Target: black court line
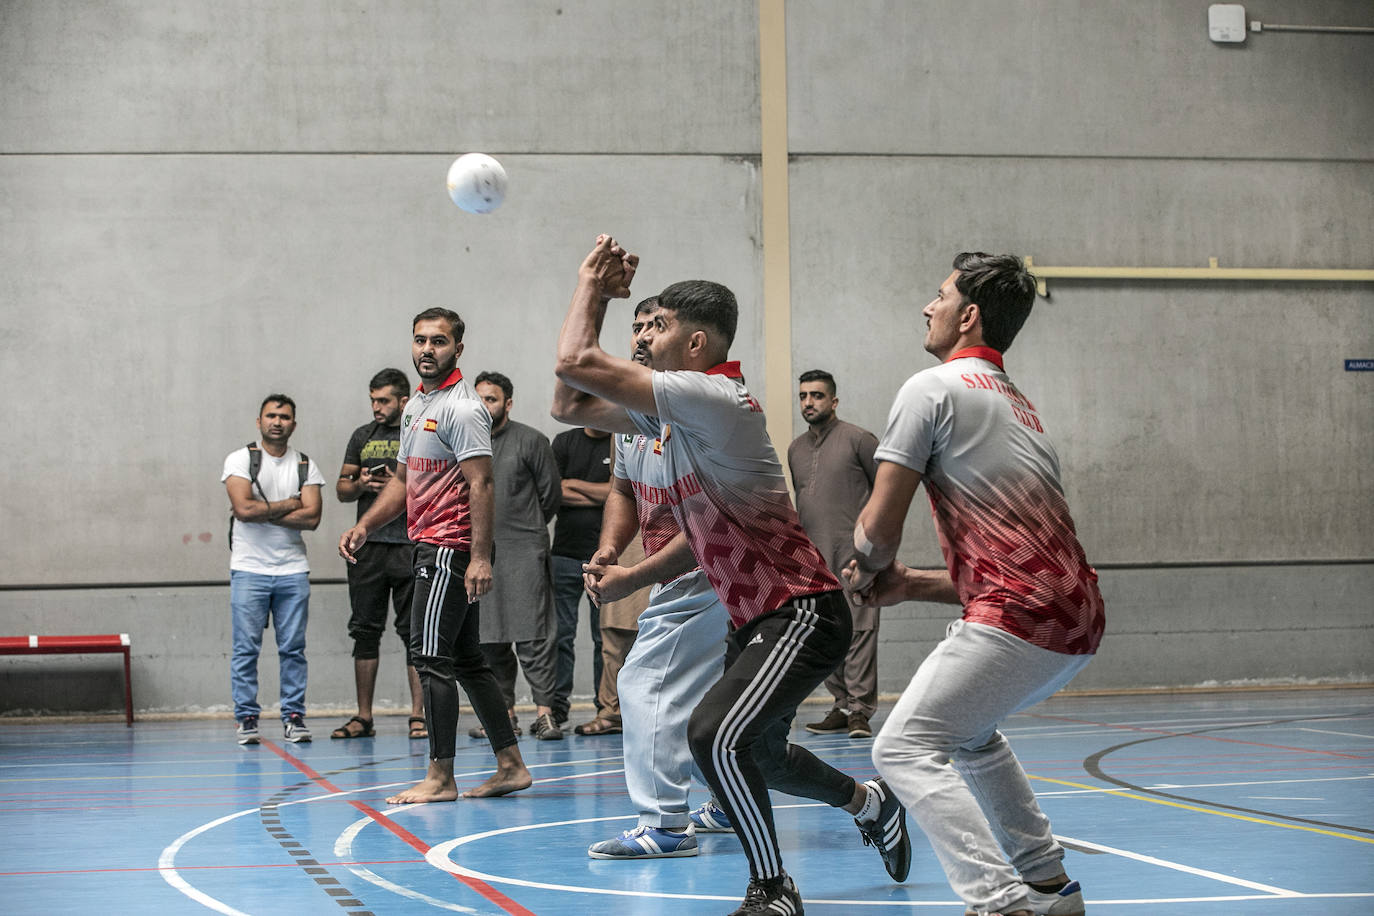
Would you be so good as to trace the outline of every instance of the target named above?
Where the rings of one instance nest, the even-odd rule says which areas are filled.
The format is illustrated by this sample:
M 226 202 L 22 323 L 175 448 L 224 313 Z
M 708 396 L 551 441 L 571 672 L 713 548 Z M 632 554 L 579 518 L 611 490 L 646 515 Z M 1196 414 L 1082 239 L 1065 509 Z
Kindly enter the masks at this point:
M 1083 766 L 1088 773 L 1098 779 L 1132 791 L 1174 800 L 1247 814 L 1374 836 L 1374 829 L 1295 816 L 1266 810 L 1226 804 L 1147 787 L 1108 775 L 1101 766 L 1103 758 L 1120 750 L 1166 739 L 1203 735 L 1212 732 L 1297 723 L 1351 718 L 1348 713 L 1336 715 L 1297 717 L 1219 726 L 1146 737 L 1105 748 L 1084 759 Z

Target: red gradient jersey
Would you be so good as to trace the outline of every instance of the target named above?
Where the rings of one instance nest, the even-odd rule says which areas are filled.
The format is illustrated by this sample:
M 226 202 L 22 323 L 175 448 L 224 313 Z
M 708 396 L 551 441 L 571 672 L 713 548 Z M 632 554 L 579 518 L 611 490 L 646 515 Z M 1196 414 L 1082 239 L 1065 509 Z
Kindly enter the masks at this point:
M 805 535 L 788 493 L 780 462 L 767 434 L 762 409 L 746 388 L 737 363 L 729 362 L 707 371 L 654 371 L 653 382 L 658 417 L 629 413 L 650 446 L 662 451 L 663 475 L 659 486 L 645 482 L 635 489 L 638 503 L 669 508 L 679 527 L 685 532 L 696 557 L 736 627 L 779 608 L 793 598 L 840 588 L 815 545 Z
M 408 537 L 412 540 L 468 552 L 471 548 L 471 522 L 468 483 L 458 465 L 469 457 L 491 456 L 490 416 L 457 367 L 440 387 L 428 393 L 418 388 L 404 408 L 398 461 L 406 465 Z
M 1059 461 L 1033 403 L 1012 383 L 1002 368 L 1001 354 L 987 347 L 959 351 L 943 364 L 913 375 L 897 393 L 876 457 L 922 473 L 945 560 L 964 607 L 963 619 L 996 627 L 1045 649 L 1066 654 L 1095 654 L 1105 627 L 1104 607 L 1095 571 L 1087 562 L 1062 490 Z

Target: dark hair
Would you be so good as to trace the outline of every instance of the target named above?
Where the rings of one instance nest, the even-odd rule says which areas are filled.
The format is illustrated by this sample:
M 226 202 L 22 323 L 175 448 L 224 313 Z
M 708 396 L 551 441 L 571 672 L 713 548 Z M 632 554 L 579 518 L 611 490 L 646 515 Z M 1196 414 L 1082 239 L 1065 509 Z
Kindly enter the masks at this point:
M 259 416 L 268 404 L 283 404 L 291 407 L 293 419 L 297 411 L 296 404 L 292 398 L 284 394 L 278 393 L 273 393 L 265 397 L 260 405 Z
M 685 323 L 714 330 L 722 337 L 727 352 L 737 331 L 738 307 L 734 294 L 725 286 L 709 281 L 695 280 L 675 283 L 665 288 L 658 296 L 660 308 L 673 311 L 679 320 Z
M 659 303 L 659 296 L 650 296 L 637 304 L 633 313 L 636 317 L 642 314 L 650 311 L 658 307 Z
M 478 385 L 484 383 L 488 383 L 499 387 L 502 391 L 506 400 L 513 399 L 513 385 L 510 379 L 502 373 L 489 371 L 485 371 L 477 376 L 473 384 L 474 388 Z
M 440 307 L 433 307 L 423 311 L 414 317 L 412 324 L 412 331 L 419 322 L 426 320 L 443 319 L 449 323 L 451 332 L 456 342 L 462 342 L 465 330 L 465 324 L 462 318 L 454 311 Z
M 409 385 L 408 378 L 403 371 L 393 368 L 387 368 L 378 372 L 369 383 L 369 391 L 379 390 L 390 386 L 398 398 L 406 396 L 409 391 Z
M 962 252 L 954 258 L 953 267 L 959 273 L 954 283 L 964 299 L 979 306 L 984 343 L 1001 353 L 1007 350 L 1031 312 L 1037 283 L 1022 259 L 1013 255 L 991 255 L 981 252 Z
M 837 392 L 837 387 L 833 375 L 824 370 L 814 369 L 805 372 L 800 375 L 798 379 L 799 383 L 812 382 L 824 382 L 828 387 L 831 398 L 835 396 Z

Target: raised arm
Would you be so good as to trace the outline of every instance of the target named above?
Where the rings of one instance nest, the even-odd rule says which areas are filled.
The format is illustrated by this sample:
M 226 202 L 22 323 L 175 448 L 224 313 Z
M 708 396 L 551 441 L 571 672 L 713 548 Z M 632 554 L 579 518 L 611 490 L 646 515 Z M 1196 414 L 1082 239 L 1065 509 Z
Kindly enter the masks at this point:
M 647 415 L 654 415 L 657 411 L 653 390 L 652 369 L 633 361 L 612 356 L 601 347 L 599 339 L 609 299 L 627 297 L 639 258 L 625 251 L 609 236 L 602 235 L 579 269 L 578 283 L 559 337 L 555 375 L 566 388 L 556 391 L 554 415 L 565 422 L 575 422 L 614 432 L 633 432 L 611 410 L 568 393 L 566 389 L 572 389 L 613 405 Z M 598 415 L 594 417 L 584 416 L 583 412 Z M 566 412 L 559 412 L 560 403 Z
M 913 497 L 921 481 L 921 473 L 893 462 L 884 461 L 879 463 L 871 495 L 859 515 L 853 534 L 857 574 L 850 580 L 857 601 L 859 593 L 867 591 L 877 574 L 892 565 L 901 542 L 903 525 Z

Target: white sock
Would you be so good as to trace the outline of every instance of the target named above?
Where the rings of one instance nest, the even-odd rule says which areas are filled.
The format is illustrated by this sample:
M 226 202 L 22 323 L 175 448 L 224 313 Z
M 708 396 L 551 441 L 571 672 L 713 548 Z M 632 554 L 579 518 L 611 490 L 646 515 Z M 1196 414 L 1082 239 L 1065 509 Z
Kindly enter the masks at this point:
M 858 820 L 866 823 L 875 820 L 879 813 L 881 806 L 881 800 L 878 793 L 871 784 L 866 782 L 861 784 L 866 791 L 866 799 L 864 805 L 854 817 Z

